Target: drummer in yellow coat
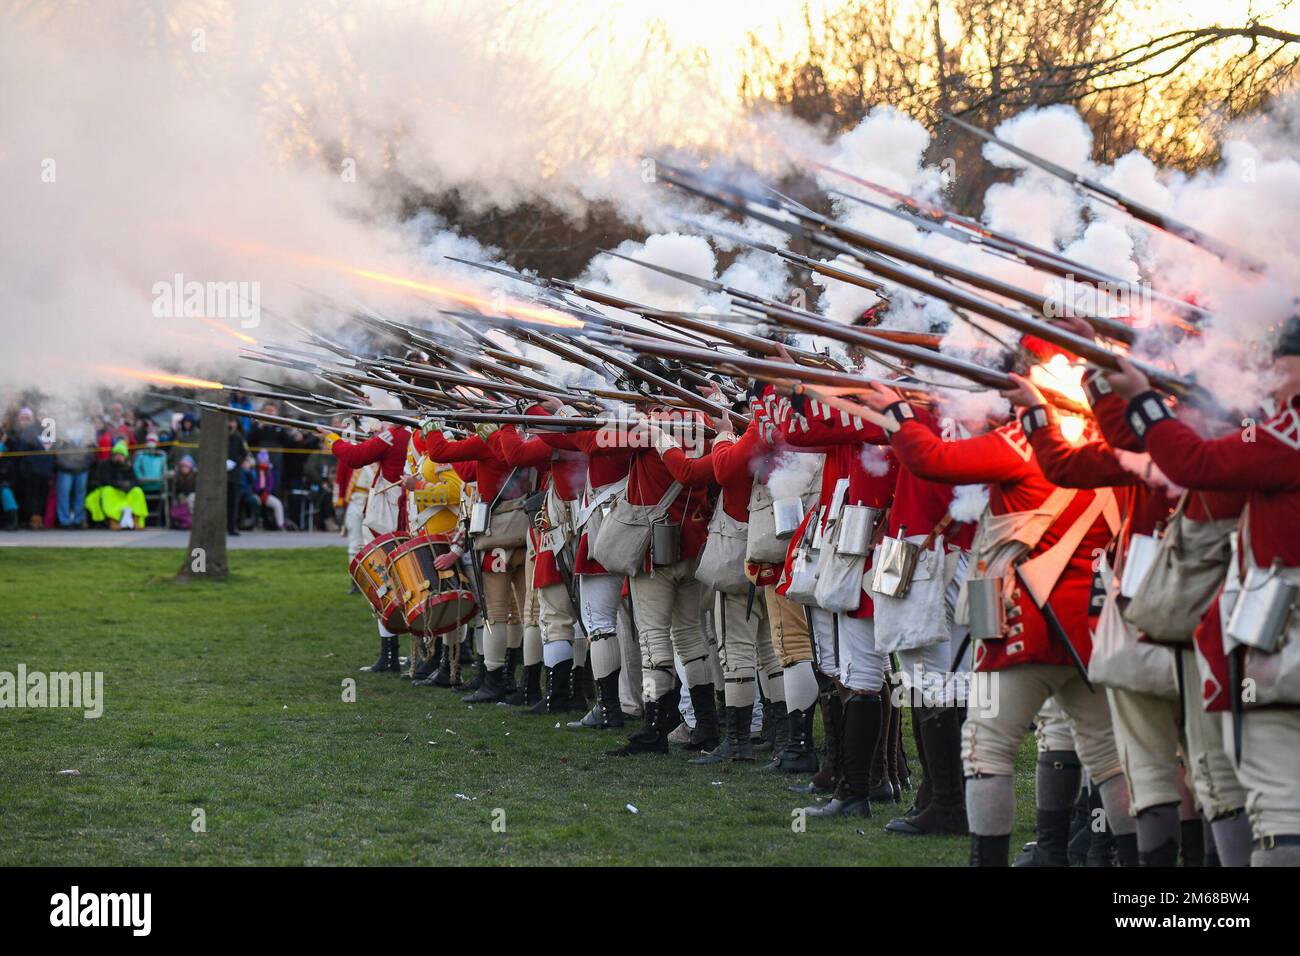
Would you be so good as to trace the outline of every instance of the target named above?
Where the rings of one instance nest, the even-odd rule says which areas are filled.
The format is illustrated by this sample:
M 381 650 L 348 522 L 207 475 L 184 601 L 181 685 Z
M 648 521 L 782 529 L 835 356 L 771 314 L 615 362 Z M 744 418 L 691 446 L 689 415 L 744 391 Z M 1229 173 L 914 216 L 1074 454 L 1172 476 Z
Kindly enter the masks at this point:
M 409 447 L 403 484 L 408 493 L 408 526 L 413 534 L 422 532 L 449 545 L 449 550 L 435 558 L 435 567 L 445 571 L 459 562 L 465 549 L 465 536 L 461 521 L 460 505 L 465 482 L 451 464 L 437 462 L 426 456 L 422 437 L 416 432 Z M 454 686 L 458 684 L 459 658 L 458 647 L 461 633 L 454 631 L 443 635 L 441 652 L 437 660 L 431 654 L 422 661 L 413 661 L 411 675 L 413 682 L 421 686 Z

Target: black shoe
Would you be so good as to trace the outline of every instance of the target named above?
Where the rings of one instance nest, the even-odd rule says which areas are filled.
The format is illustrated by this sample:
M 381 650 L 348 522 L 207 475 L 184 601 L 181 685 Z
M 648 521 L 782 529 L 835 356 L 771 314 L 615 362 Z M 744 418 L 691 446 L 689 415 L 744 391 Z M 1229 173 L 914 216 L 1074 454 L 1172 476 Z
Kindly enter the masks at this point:
M 971 838 L 970 867 L 1006 867 L 1009 853 L 1010 835 L 993 836 L 972 834 Z
M 1165 843 L 1153 850 L 1139 853 L 1139 865 L 1143 867 L 1177 867 L 1179 860 L 1179 840 L 1170 837 Z M 1199 820 L 1195 821 L 1199 824 Z
M 450 652 L 448 642 L 444 639 L 441 643 L 441 650 L 439 655 L 437 668 L 424 678 L 413 680 L 413 686 L 426 687 L 451 687 Z
M 597 702 L 581 719 L 569 722 L 567 726 L 572 729 L 594 729 L 598 730 L 620 728 L 624 726 L 625 721 L 618 690 L 620 669 L 615 669 L 612 673 L 596 681 Z
M 725 707 L 726 736 L 715 749 L 692 759 L 688 763 L 699 765 L 729 763 L 733 761 L 754 762 L 754 748 L 751 733 L 753 706 L 747 707 Z
M 570 694 L 572 683 L 572 658 L 558 663 L 554 666 L 547 669 L 546 696 L 531 707 L 531 713 L 554 715 L 571 711 Z
M 596 693 L 591 674 L 590 661 L 580 666 L 572 666 L 570 670 L 570 684 L 568 698 L 568 710 L 575 712 L 586 712 L 591 704 L 596 698 Z
M 843 703 L 842 748 L 842 774 L 835 794 L 843 803 L 842 812 L 850 812 L 855 801 L 865 798 L 868 804 L 871 800 L 870 783 L 872 756 L 880 741 L 885 717 L 878 700 L 863 694 L 854 693 Z M 867 807 L 853 811 L 868 816 L 871 809 Z
M 505 669 L 504 667 L 493 670 L 485 670 L 483 681 L 480 687 L 472 693 L 462 698 L 462 702 L 471 704 L 476 703 L 495 703 L 503 700 L 506 695 L 504 683 Z
M 475 671 L 474 676 L 468 685 L 470 690 L 477 690 L 482 687 L 486 670 L 485 660 L 481 654 L 474 655 L 475 665 Z
M 504 685 L 506 693 L 505 702 L 513 706 L 521 706 L 524 701 L 524 694 L 523 690 L 516 681 L 515 672 L 517 664 L 522 657 L 522 648 L 507 648 L 505 660 L 505 674 Z
M 870 801 L 866 796 L 850 797 L 844 797 L 837 795 L 825 804 L 816 804 L 804 808 L 805 815 L 812 817 L 830 817 L 841 816 L 872 817 Z
M 358 594 L 362 593 L 359 587 L 355 581 L 353 581 L 347 593 L 349 595 Z
M 762 769 L 767 772 L 814 774 L 820 769 L 812 738 L 814 713 L 810 709 L 806 711 L 788 711 L 786 717 L 788 741 L 785 746 L 776 752 L 772 761 Z
M 913 709 L 913 720 L 919 722 L 932 798 L 925 807 L 915 814 L 892 820 L 884 827 L 887 831 L 904 835 L 965 835 L 969 832 L 964 797 L 964 779 L 961 751 L 959 715 L 954 708 L 918 708 Z
M 605 752 L 606 756 L 622 757 L 650 753 L 666 754 L 668 750 L 668 734 L 672 728 L 667 726 L 670 722 L 675 724 L 678 719 L 677 708 L 678 692 L 674 691 L 656 700 L 644 702 L 643 727 L 631 735 L 625 745 Z
M 432 652 L 426 657 L 408 673 L 404 672 L 401 678 L 411 680 L 413 684 L 427 680 L 434 672 L 440 655 Z
M 763 739 L 762 743 L 756 743 L 754 748 L 756 753 L 771 753 L 774 760 L 788 744 L 790 739 L 788 715 L 785 701 L 776 702 L 768 701 L 764 703 Z
M 1016 868 L 1033 867 L 1069 867 L 1068 846 L 1069 825 L 1074 811 L 1072 806 L 1062 810 L 1049 810 L 1037 809 L 1036 814 L 1036 840 L 1025 845 L 1013 864 Z
M 515 706 L 531 707 L 543 700 L 541 685 L 541 679 L 542 663 L 524 665 L 522 679 L 517 692 L 510 701 Z
M 390 672 L 395 673 L 400 670 L 399 643 L 399 637 L 394 635 L 390 637 L 384 636 L 380 637 L 381 644 L 379 656 L 374 664 L 369 666 L 363 666 L 360 670 L 364 672 Z
M 689 689 L 689 693 L 694 710 L 696 724 L 691 733 L 690 742 L 685 745 L 685 749 L 692 751 L 711 751 L 718 747 L 720 740 L 720 732 L 716 699 L 712 683 L 698 685 Z
M 1135 832 L 1128 834 L 1118 834 L 1114 836 L 1116 857 L 1119 867 L 1136 867 L 1140 865 L 1139 853 L 1137 847 L 1137 837 Z

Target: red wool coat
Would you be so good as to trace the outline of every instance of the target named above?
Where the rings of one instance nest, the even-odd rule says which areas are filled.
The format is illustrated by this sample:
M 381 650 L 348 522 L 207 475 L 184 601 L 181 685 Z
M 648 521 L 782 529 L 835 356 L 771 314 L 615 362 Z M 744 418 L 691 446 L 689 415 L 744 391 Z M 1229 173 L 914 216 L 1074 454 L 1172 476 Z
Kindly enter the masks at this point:
M 1244 493 L 1247 497 L 1251 556 L 1257 566 L 1266 567 L 1277 561 L 1288 567 L 1300 567 L 1300 537 L 1295 530 L 1300 524 L 1300 398 L 1256 428 L 1251 440 L 1238 431 L 1217 439 L 1203 439 L 1186 424 L 1172 417 L 1161 417 L 1154 421 L 1139 411 L 1145 403 L 1161 401 L 1153 391 L 1136 397 L 1129 405 L 1130 419 L 1154 462 L 1170 479 L 1192 490 Z M 1228 669 L 1222 646 L 1217 599 L 1194 635 L 1198 650 L 1210 665 L 1214 675 L 1204 688 L 1207 710 L 1226 710 L 1229 704 Z
M 398 426 L 392 426 L 359 443 L 353 443 L 340 438 L 331 443 L 330 450 L 340 463 L 341 468 L 356 469 L 378 462 L 381 477 L 388 482 L 400 482 L 404 468 L 411 431 Z M 398 530 L 405 531 L 407 527 L 407 510 L 404 490 L 399 493 L 398 508 Z
M 890 442 L 901 463 L 921 478 L 958 484 L 987 483 L 991 510 L 995 516 L 1038 508 L 1056 488 L 1039 469 L 1018 421 L 969 439 L 946 442 L 924 425 L 912 419 L 904 421 Z M 1112 536 L 1104 518 L 1099 515 L 1082 539 L 1047 600 L 1085 666 L 1091 655 L 1089 611 L 1095 549 L 1104 549 Z M 1013 619 L 1021 625 L 1020 633 L 1002 640 L 976 642 L 975 670 L 994 670 L 1019 664 L 1047 664 L 1073 666 L 1069 653 L 1049 634 L 1044 616 L 1022 586 L 1013 591 L 1019 614 Z M 1028 556 L 1036 556 L 1054 545 L 1093 501 L 1093 491 L 1080 491 Z
M 898 474 L 898 460 L 876 447 L 885 445 L 888 440 L 883 428 L 814 401 L 801 402 L 797 395 L 794 409 L 782 425 L 781 434 L 791 448 L 824 452 L 826 457 L 819 501 L 823 529 L 836 486 L 841 478 L 848 478 L 848 490 L 844 500 L 844 505 L 863 505 L 883 509 L 891 505 Z M 813 515 L 809 513 L 792 539 L 791 548 L 787 555 L 783 584 L 777 587 L 780 594 L 787 588 L 794 546 L 800 539 Z M 858 608 L 850 616 L 861 618 L 872 618 L 873 608 L 868 592 L 862 589 Z M 864 573 L 870 568 L 871 556 L 863 557 Z
M 615 446 L 605 440 L 597 430 L 557 433 L 543 433 L 538 437 L 552 448 L 572 451 L 585 456 L 587 464 L 586 480 L 592 489 L 598 489 L 622 480 L 628 476 L 632 454 L 630 449 Z M 579 538 L 574 565 L 575 574 L 599 575 L 608 573 L 604 567 L 589 556 L 589 538 L 585 526 Z

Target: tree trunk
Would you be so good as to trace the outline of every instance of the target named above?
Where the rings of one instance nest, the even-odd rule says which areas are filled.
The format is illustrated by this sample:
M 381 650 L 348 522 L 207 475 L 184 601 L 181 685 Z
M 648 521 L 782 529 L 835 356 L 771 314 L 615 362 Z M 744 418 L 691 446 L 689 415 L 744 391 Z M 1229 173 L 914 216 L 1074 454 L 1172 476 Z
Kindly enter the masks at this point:
M 198 454 L 195 504 L 188 549 L 177 577 L 182 580 L 199 579 L 224 580 L 229 572 L 226 549 L 227 495 L 227 452 L 228 418 L 222 413 L 204 409 L 201 416 Z

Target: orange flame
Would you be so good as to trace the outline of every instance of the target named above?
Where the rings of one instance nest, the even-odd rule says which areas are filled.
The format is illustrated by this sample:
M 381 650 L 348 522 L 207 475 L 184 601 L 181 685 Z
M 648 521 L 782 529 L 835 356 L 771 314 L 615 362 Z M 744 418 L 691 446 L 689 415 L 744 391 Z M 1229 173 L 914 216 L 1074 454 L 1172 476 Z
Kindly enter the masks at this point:
M 221 382 L 151 371 L 104 365 L 95 365 L 94 368 L 102 373 L 124 377 L 142 381 L 196 388 L 209 389 L 220 389 L 225 386 Z
M 207 234 L 208 239 L 254 255 L 275 255 L 311 268 L 322 269 L 441 298 L 487 312 L 501 314 L 520 319 L 558 327 L 578 329 L 584 327 L 584 322 L 552 308 L 537 306 L 501 295 L 488 295 L 441 280 L 436 283 L 353 266 L 322 257 L 269 247 L 261 243 Z
M 1089 402 L 1082 384 L 1085 369 L 1083 364 L 1073 365 L 1064 354 L 1056 353 L 1047 362 L 1030 367 L 1028 378 L 1042 390 L 1057 393 L 1086 406 Z M 1078 444 L 1084 434 L 1086 421 L 1077 415 L 1059 414 L 1059 420 L 1062 436 L 1072 444 Z
M 566 328 L 582 328 L 586 323 L 556 310 L 502 298 L 494 299 L 444 286 L 348 266 L 347 271 L 362 278 L 401 288 L 424 292 L 477 308 L 500 312 L 510 316 Z
M 257 345 L 257 340 L 253 337 L 228 326 L 225 323 L 204 317 L 200 317 L 200 321 L 228 335 L 245 344 L 253 345 Z

